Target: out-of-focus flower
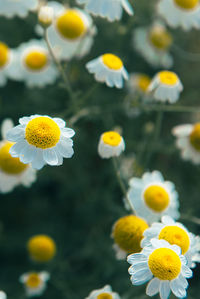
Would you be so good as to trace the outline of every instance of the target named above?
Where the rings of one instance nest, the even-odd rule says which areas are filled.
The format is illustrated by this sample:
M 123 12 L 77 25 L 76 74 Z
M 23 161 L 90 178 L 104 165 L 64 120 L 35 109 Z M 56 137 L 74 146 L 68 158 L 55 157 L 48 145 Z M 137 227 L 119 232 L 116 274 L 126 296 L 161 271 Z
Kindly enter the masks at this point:
M 200 242 L 198 237 L 188 231 L 186 227 L 182 224 L 174 221 L 171 217 L 167 216 L 162 216 L 162 223 L 155 223 L 149 228 L 144 231 L 144 237 L 141 243 L 142 248 L 143 247 L 151 245 L 151 239 L 153 238 L 162 239 L 168 242 L 172 245 L 176 245 L 180 247 L 183 255 L 186 257 L 188 267 L 193 268 L 196 266 L 195 262 L 200 262 Z
M 32 11 L 37 9 L 38 4 L 38 0 L 15 0 L 0 0 L 0 15 L 10 18 L 16 16 L 23 18 L 24 18 L 28 15 L 29 11 Z
M 98 146 L 98 152 L 101 158 L 110 158 L 115 156 L 119 156 L 125 149 L 125 143 L 123 137 L 117 132 L 113 131 L 109 131 L 104 133 L 100 136 L 100 140 Z
M 176 28 L 176 27 L 180 26 L 185 30 L 189 30 L 193 28 L 193 27 L 199 29 L 200 27 L 200 7 L 199 0 L 161 0 L 158 4 L 158 11 L 169 25 Z
M 172 133 L 177 139 L 176 142 L 177 147 L 181 150 L 181 155 L 184 160 L 189 160 L 193 162 L 195 164 L 200 164 L 200 123 L 195 123 L 197 124 L 186 124 L 177 126 L 173 128 Z
M 4 291 L 0 291 L 0 299 L 7 299 L 7 296 L 5 292 Z
M 56 245 L 53 239 L 46 235 L 36 235 L 32 237 L 31 237 L 28 242 L 27 245 L 28 251 L 31 258 L 32 259 L 35 261 L 40 262 L 46 262 L 52 260 L 56 253 Z
M 118 56 L 108 53 L 94 59 L 86 64 L 86 67 L 90 73 L 94 74 L 95 78 L 98 82 L 105 82 L 107 86 L 112 87 L 122 88 L 123 86 L 123 79 L 128 80 L 128 74 L 124 66 L 122 61 Z
M 47 5 L 43 5 L 45 6 L 41 6 L 38 13 L 38 20 L 42 26 L 46 28 L 47 27 L 48 27 L 52 24 L 54 15 L 54 11 L 53 8 Z
M 5 43 L 1 42 L 0 43 L 0 86 L 4 86 L 6 84 L 7 80 L 8 70 L 12 63 L 13 59 L 13 52 Z
M 13 61 L 11 65 L 8 70 L 9 77 L 15 80 L 24 81 L 28 87 L 44 87 L 45 85 L 54 83 L 58 76 L 58 72 L 56 68 L 53 64 L 49 55 L 45 42 L 41 40 L 32 40 L 28 42 L 20 45 L 17 49 L 13 50 L 14 54 L 13 55 Z
M 167 102 L 167 101 L 172 104 L 173 103 L 177 102 L 180 96 L 180 92 L 182 92 L 183 88 L 183 86 L 178 76 L 174 72 L 166 71 L 162 71 L 158 73 L 157 73 L 152 80 L 152 81 L 148 88 L 149 92 L 152 92 L 153 96 L 154 97 L 156 101 L 163 102 Z
M 26 274 L 21 275 L 19 281 L 24 284 L 25 290 L 28 297 L 34 296 L 38 296 L 42 295 L 45 290 L 47 286 L 47 282 L 50 278 L 50 276 L 48 272 L 44 271 L 38 273 L 34 272 L 24 273 Z
M 7 138 L 9 141 L 16 142 L 10 149 L 10 154 L 14 157 L 19 157 L 21 162 L 25 163 L 31 163 L 33 168 L 40 169 L 46 164 L 53 166 L 63 165 L 63 158 L 71 158 L 74 152 L 73 149 L 73 142 L 71 138 L 76 133 L 71 129 L 64 126 L 66 125 L 65 121 L 59 118 L 52 118 L 48 116 L 32 115 L 33 116 L 20 118 L 19 121 L 20 124 L 7 132 Z
M 137 94 L 142 95 L 142 96 L 147 94 L 148 92 L 148 88 L 150 84 L 151 80 L 151 79 L 148 75 L 140 73 L 133 73 L 129 75 L 129 79 L 127 82 L 127 87 L 130 94 Z
M 30 187 L 32 183 L 36 180 L 36 171 L 28 164 L 24 164 L 20 162 L 19 158 L 13 158 L 9 152 L 10 148 L 14 145 L 14 143 L 8 142 L 6 139 L 6 135 L 7 131 L 11 129 L 13 126 L 13 122 L 9 119 L 7 119 L 3 121 L 1 132 L 2 130 L 2 135 L 3 139 L 0 143 L 0 192 L 5 193 L 12 191 L 15 187 L 22 184 L 22 185 L 26 187 Z
M 113 227 L 112 232 L 112 239 L 113 237 L 115 243 L 113 247 L 116 253 L 117 260 L 118 259 L 125 259 L 127 255 L 127 254 L 140 252 L 142 249 L 140 245 L 141 239 L 142 241 L 144 231 L 148 228 L 148 224 L 143 219 L 133 215 L 129 215 L 129 216 L 122 217 L 116 221 Z
M 173 57 L 169 54 L 169 50 L 173 40 L 171 35 L 164 25 L 160 23 L 155 23 L 150 27 L 141 27 L 137 28 L 134 32 L 133 39 L 133 45 L 136 50 L 146 59 L 148 63 L 155 67 L 161 67 L 170 68 L 173 64 Z
M 129 269 L 129 273 L 131 276 L 131 281 L 133 285 L 141 285 L 145 283 L 150 280 L 147 286 L 146 293 L 149 296 L 153 296 L 159 293 L 161 299 L 167 299 L 172 291 L 175 296 L 179 298 L 183 298 L 187 296 L 186 290 L 188 286 L 188 283 L 186 279 L 192 277 L 192 271 L 187 265 L 187 261 L 185 257 L 181 253 L 181 248 L 175 245 L 170 245 L 167 241 L 163 240 L 151 239 L 151 245 L 153 246 L 146 247 L 139 253 L 129 255 L 127 259 L 131 266 Z
M 128 195 L 129 199 L 137 215 L 145 219 L 148 223 L 152 223 L 155 221 L 160 220 L 163 215 L 168 215 L 175 219 L 179 218 L 178 206 L 179 208 L 178 194 L 173 183 L 169 181 L 165 181 L 162 175 L 159 171 L 154 171 L 151 173 L 147 172 L 140 178 L 133 177 L 129 182 L 129 186 Z
M 80 4 L 85 4 L 85 9 L 89 12 L 96 16 L 100 16 L 106 18 L 111 22 L 117 20 L 121 19 L 122 15 L 123 9 L 130 15 L 131 15 L 135 14 L 128 0 L 106 0 L 108 1 L 102 0 L 78 0 L 76 1 Z
M 111 286 L 107 285 L 106 286 L 100 289 L 94 290 L 90 293 L 88 297 L 85 298 L 87 299 L 120 299 L 120 297 L 117 293 L 113 292 Z

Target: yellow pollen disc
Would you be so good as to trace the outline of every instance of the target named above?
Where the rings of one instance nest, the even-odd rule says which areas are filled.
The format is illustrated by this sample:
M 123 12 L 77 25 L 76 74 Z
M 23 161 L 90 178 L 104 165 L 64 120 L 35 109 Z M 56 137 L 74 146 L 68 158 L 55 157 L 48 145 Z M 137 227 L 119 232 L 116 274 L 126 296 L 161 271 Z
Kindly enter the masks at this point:
M 190 142 L 193 147 L 198 151 L 200 151 L 200 123 L 197 123 L 194 127 L 189 137 L 190 138 Z
M 60 138 L 60 133 L 61 135 L 60 129 L 56 122 L 51 119 L 47 117 L 37 117 L 28 122 L 25 132 L 25 137 L 28 143 L 36 147 L 44 149 L 50 148 L 55 146 L 59 140 Z
M 98 299 L 111 299 L 114 297 L 109 293 L 102 293 L 98 295 L 97 298 Z
M 169 196 L 167 192 L 163 187 L 156 185 L 152 185 L 145 190 L 144 195 L 144 200 L 147 206 L 151 209 L 156 212 L 161 212 L 165 210 L 168 207 L 169 203 Z
M 119 133 L 112 131 L 107 131 L 109 132 L 105 132 L 102 137 L 104 143 L 109 145 L 112 146 L 118 146 L 121 142 L 122 138 L 119 134 Z
M 46 54 L 38 51 L 34 51 L 27 54 L 24 60 L 26 65 L 30 70 L 35 71 L 39 71 L 43 69 L 47 64 L 48 62 L 48 58 Z
M 150 42 L 151 42 L 153 46 L 159 50 L 165 50 L 165 51 L 171 46 L 172 42 L 172 38 L 171 34 L 166 31 L 165 29 L 161 28 L 154 28 L 150 33 L 149 39 L 150 37 Z
M 139 75 L 138 85 L 140 89 L 144 92 L 146 92 L 150 84 L 151 80 L 149 76 L 145 75 Z
M 24 163 L 20 162 L 19 158 L 14 158 L 10 155 L 9 151 L 10 149 L 14 144 L 15 143 L 7 142 L 0 148 L 0 169 L 4 172 L 11 175 L 16 175 L 21 173 L 29 166 L 26 164 L 22 164 Z
M 56 23 L 57 29 L 62 36 L 67 39 L 72 39 L 70 40 L 76 39 L 84 35 L 87 29 L 85 25 L 83 20 L 78 12 L 74 10 L 67 10 L 65 13 L 58 17 Z
M 102 55 L 102 59 L 105 66 L 106 65 L 109 69 L 114 70 L 118 70 L 122 68 L 123 67 L 123 63 L 121 59 L 117 56 L 109 53 Z
M 168 71 L 163 71 L 158 74 L 159 76 L 160 82 L 163 84 L 172 86 L 177 84 L 179 80 L 177 75 L 175 73 Z
M 0 43 L 0 68 L 4 67 L 8 61 L 9 57 L 9 49 L 6 44 L 5 44 L 1 42 Z
M 172 245 L 176 245 L 180 247 L 183 255 L 188 251 L 190 244 L 190 240 L 188 235 L 185 230 L 177 226 L 166 226 L 161 230 L 159 235 L 159 239 L 163 239 L 167 241 Z
M 26 282 L 26 286 L 29 288 L 36 288 L 41 284 L 41 280 L 38 274 L 36 273 L 32 273 L 30 274 L 29 275 L 29 276 Z
M 198 5 L 199 1 L 200 0 L 174 0 L 175 4 L 176 4 L 180 7 L 187 10 L 190 10 L 194 8 Z
M 52 259 L 54 256 L 56 252 L 56 246 L 54 240 L 49 237 L 45 235 L 37 235 L 29 239 L 27 246 L 29 253 L 32 259 L 39 262 L 46 262 Z
M 120 218 L 116 223 L 115 223 L 113 231 L 113 237 L 116 244 L 123 250 L 128 253 L 136 253 L 141 251 L 140 243 L 143 237 L 143 232 L 148 228 L 148 224 L 142 219 L 136 216 L 131 215 Z

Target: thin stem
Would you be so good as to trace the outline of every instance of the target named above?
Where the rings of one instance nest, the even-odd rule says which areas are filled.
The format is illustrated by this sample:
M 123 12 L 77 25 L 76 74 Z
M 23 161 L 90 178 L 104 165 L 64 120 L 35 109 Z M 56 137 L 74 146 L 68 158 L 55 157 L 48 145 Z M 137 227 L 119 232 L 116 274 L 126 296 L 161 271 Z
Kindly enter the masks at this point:
M 193 53 L 186 51 L 178 46 L 174 44 L 172 46 L 172 51 L 173 49 L 175 53 L 176 51 L 180 57 L 181 56 L 185 59 L 190 61 L 197 62 L 199 61 L 200 63 L 200 53 Z
M 148 112 L 151 111 L 155 111 L 172 112 L 190 113 L 199 113 L 200 111 L 200 107 L 192 107 L 182 106 L 166 105 L 158 104 L 160 105 L 155 104 L 149 105 L 151 104 L 140 104 L 136 106 L 136 107 Z
M 198 225 L 200 225 L 200 218 L 195 217 L 190 215 L 182 214 L 181 215 L 181 219 L 194 223 Z

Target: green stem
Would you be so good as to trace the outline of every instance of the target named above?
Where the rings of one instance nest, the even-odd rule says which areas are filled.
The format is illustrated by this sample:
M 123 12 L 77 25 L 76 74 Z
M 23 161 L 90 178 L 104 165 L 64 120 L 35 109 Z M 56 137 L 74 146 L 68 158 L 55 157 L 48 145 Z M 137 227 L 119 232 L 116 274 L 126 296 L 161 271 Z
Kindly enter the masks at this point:
M 153 104 L 154 105 L 146 104 L 140 104 L 136 106 L 136 107 L 142 110 L 147 112 L 151 111 L 155 111 L 172 112 L 190 113 L 199 113 L 200 111 L 200 107 L 178 106 L 169 105 L 165 105 L 159 104 L 161 105 Z

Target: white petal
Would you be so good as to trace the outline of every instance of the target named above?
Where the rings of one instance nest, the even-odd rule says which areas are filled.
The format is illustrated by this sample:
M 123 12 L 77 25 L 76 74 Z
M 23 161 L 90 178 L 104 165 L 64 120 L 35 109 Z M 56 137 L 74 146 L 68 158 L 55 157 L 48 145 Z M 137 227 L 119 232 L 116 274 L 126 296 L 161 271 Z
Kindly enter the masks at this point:
M 9 130 L 6 135 L 7 140 L 14 142 L 16 142 L 23 138 L 24 138 L 25 134 L 25 131 L 23 127 L 21 126 L 23 125 L 19 125 Z
M 161 281 L 160 284 L 160 289 L 159 287 L 160 295 L 161 299 L 168 299 L 168 298 L 170 294 L 171 288 L 170 290 L 170 285 L 169 281 Z
M 66 138 L 70 138 L 74 136 L 75 135 L 75 131 L 72 129 L 68 128 L 65 128 L 61 129 L 61 131 L 62 135 L 66 137 Z
M 191 269 L 188 267 L 184 265 L 182 265 L 182 270 L 181 271 L 183 276 L 187 278 L 188 278 L 192 277 L 193 273 Z
M 9 153 L 10 153 L 12 157 L 19 157 L 21 153 L 21 152 L 26 145 L 26 141 L 22 140 L 22 141 L 16 143 L 10 148 Z
M 170 285 L 171 289 L 175 296 L 180 297 L 178 298 L 182 298 L 186 297 L 186 290 L 182 284 L 180 283 L 178 278 L 173 280 L 170 283 Z
M 45 162 L 50 165 L 54 166 L 58 164 L 58 158 L 56 152 L 54 148 L 49 148 L 51 149 L 47 149 L 43 150 L 43 157 Z
M 150 270 L 148 269 L 144 269 L 140 270 L 136 272 L 135 273 L 135 274 L 131 276 L 131 280 L 134 285 L 140 285 L 151 279 L 153 275 L 152 274 Z
M 31 117 L 23 117 L 19 119 L 19 123 L 22 125 L 26 125 L 31 119 Z
M 147 257 L 145 255 L 138 253 L 134 253 L 136 254 L 132 254 L 127 257 L 127 262 L 130 264 L 134 264 L 134 265 L 138 263 L 140 263 L 144 261 L 144 262 L 147 261 Z
M 153 296 L 159 292 L 159 290 L 160 280 L 157 278 L 153 278 L 148 284 L 146 290 L 146 294 L 149 296 Z
M 59 152 L 63 157 L 67 158 L 71 158 L 74 153 L 71 143 L 71 139 L 61 139 L 59 143 L 58 143 L 56 147 Z
M 65 121 L 60 118 L 53 118 L 53 119 L 57 124 L 60 128 L 64 128 L 66 124 Z
M 2 124 L 1 129 L 2 138 L 5 139 L 6 139 L 6 135 L 9 130 L 13 128 L 14 125 L 12 120 L 8 118 L 9 119 L 5 119 Z
M 32 167 L 39 170 L 45 165 L 45 162 L 43 158 L 43 153 L 41 149 L 37 149 L 37 153 L 35 158 L 32 163 Z
M 26 143 L 26 144 L 22 150 L 21 149 L 20 157 L 20 161 L 25 164 L 30 163 L 35 159 L 37 151 L 35 147 Z

